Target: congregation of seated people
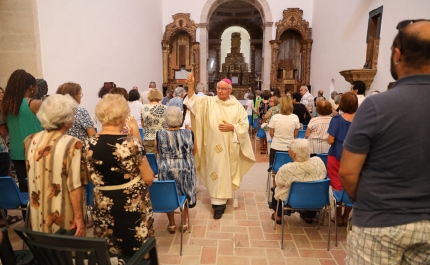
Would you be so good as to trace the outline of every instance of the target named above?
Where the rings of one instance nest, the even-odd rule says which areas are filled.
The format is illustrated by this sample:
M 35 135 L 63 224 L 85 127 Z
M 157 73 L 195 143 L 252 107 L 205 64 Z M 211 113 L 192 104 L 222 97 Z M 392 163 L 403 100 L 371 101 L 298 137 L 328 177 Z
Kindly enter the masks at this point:
M 196 205 L 196 170 L 193 156 L 196 152 L 195 137 L 191 128 L 190 113 L 183 101 L 187 96 L 185 88 L 180 87 L 167 93 L 165 98 L 152 81 L 148 91 L 141 92 L 147 97 L 144 102 L 139 91 L 133 88 L 129 92 L 112 82 L 106 82 L 98 93 L 99 98 L 93 118 L 86 109 L 79 106 L 84 95 L 82 87 L 76 83 L 70 82 L 60 85 L 54 95 L 48 96 L 47 81 L 38 83 L 32 75 L 24 70 L 16 70 L 9 78 L 1 107 L 3 124 L 7 124 L 10 142 L 10 151 L 7 159 L 12 161 L 18 180 L 20 190 L 30 194 L 30 222 L 33 230 L 52 234 L 60 229 L 73 230 L 74 236 L 85 236 L 87 227 L 85 215 L 85 186 L 91 181 L 94 186 L 94 208 L 91 219 L 95 238 L 106 238 L 111 255 L 131 255 L 150 237 L 154 237 L 154 221 L 148 187 L 154 182 L 154 174 L 145 156 L 147 152 L 157 154 L 160 171 L 159 180 L 175 180 L 179 195 L 185 195 L 188 201 L 184 214 L 187 220 L 188 210 Z M 263 127 L 268 139 L 261 142 L 262 149 L 270 149 L 269 165 L 272 165 L 277 151 L 287 151 L 294 162 L 284 165 L 273 177 L 273 191 L 271 208 L 276 211 L 278 198 L 285 200 L 292 182 L 324 179 L 328 175 L 332 180 L 333 190 L 343 189 L 335 177 L 338 170 L 337 145 L 345 136 L 332 129 L 332 117 L 342 117 L 341 121 L 350 122 L 357 107 L 345 104 L 357 105 L 354 93 L 343 93 L 338 108 L 323 98 L 316 99 L 316 112 L 319 117 L 309 117 L 311 111 L 301 102 L 302 94 L 277 89 L 273 94 L 268 91 L 248 93 L 246 106 L 250 126 Z M 177 231 L 173 214 L 167 214 L 169 223 L 167 229 L 171 234 Z M 327 169 L 319 157 L 312 157 L 317 153 L 328 153 L 330 163 Z M 346 223 L 349 213 L 348 209 L 337 215 L 339 225 Z M 196 87 L 197 96 L 212 96 L 199 83 Z M 297 139 L 298 131 L 309 122 L 305 139 Z M 316 213 L 304 213 L 300 215 L 305 222 L 311 222 Z M 272 219 L 280 223 L 281 213 L 278 209 L 278 215 L 273 214 Z M 9 162 L 3 175 L 11 175 Z M 183 231 L 188 229 L 189 223 L 184 223 L 179 229 Z M 339 115 L 335 109 L 344 113 Z M 43 169 L 49 164 L 49 170 Z

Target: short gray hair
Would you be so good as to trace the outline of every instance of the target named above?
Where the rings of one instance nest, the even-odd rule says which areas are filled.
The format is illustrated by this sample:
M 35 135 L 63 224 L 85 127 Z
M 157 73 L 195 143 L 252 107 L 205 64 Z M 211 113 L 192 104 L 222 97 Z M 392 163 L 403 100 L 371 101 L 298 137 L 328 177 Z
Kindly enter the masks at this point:
M 116 126 L 120 124 L 125 122 L 126 118 L 130 117 L 130 110 L 128 102 L 125 99 L 123 95 L 117 94 L 113 94 L 107 93 L 109 94 L 104 95 L 102 99 L 98 102 L 95 109 L 95 113 L 97 118 L 103 126 L 106 125 L 112 125 Z
M 167 125 L 172 128 L 181 126 L 183 121 L 183 114 L 180 108 L 176 106 L 168 106 L 164 112 L 164 120 L 165 120 Z
M 333 91 L 332 93 L 331 91 L 331 97 L 334 101 L 335 97 L 339 94 L 338 93 L 337 91 Z
M 53 130 L 58 130 L 62 128 L 66 124 L 73 125 L 75 118 L 75 111 L 78 106 L 78 102 L 69 95 L 54 94 L 50 96 L 45 99 L 40 107 L 39 111 L 37 112 L 37 116 L 41 123 L 41 126 L 48 131 Z
M 339 104 L 340 103 L 341 95 L 337 94 L 339 95 L 336 95 L 334 100 L 335 102 L 335 104 Z
M 202 92 L 205 91 L 205 87 L 203 83 L 199 83 L 198 85 L 197 83 L 196 89 L 198 92 Z
M 295 153 L 297 161 L 300 162 L 304 162 L 309 160 L 310 159 L 310 155 L 311 149 L 309 140 L 305 139 L 303 139 L 297 138 L 299 139 L 295 139 L 291 142 L 289 150 L 290 150 L 294 153 Z
M 182 97 L 185 92 L 185 89 L 182 87 L 177 87 L 174 91 L 174 96 L 177 97 Z

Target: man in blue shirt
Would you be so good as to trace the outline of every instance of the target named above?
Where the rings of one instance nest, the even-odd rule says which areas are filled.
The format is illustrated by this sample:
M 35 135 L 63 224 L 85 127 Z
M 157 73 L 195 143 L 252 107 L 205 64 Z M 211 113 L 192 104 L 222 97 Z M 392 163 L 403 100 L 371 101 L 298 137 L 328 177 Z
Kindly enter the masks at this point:
M 389 91 L 368 98 L 362 103 L 355 116 L 343 145 L 344 149 L 342 155 L 339 174 L 344 188 L 355 203 L 352 219 L 352 229 L 347 241 L 347 253 L 346 264 L 430 264 L 430 167 L 429 162 L 430 140 L 430 123 L 428 117 L 430 110 L 429 100 L 430 96 L 430 22 L 426 20 L 410 20 L 400 22 L 397 27 L 398 31 L 392 46 L 391 73 L 396 82 Z

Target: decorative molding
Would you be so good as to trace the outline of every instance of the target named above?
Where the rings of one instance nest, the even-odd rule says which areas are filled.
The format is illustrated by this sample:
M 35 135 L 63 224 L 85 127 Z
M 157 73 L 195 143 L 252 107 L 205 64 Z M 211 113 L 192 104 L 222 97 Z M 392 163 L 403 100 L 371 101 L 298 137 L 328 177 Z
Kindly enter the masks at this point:
M 298 8 L 289 8 L 283 11 L 283 19 L 278 22 L 274 25 L 277 27 L 276 34 L 276 39 L 279 40 L 281 36 L 286 30 L 290 30 L 292 29 L 296 31 L 301 35 L 303 40 L 307 40 L 311 39 L 311 34 L 312 30 L 309 26 L 309 23 L 303 19 L 303 11 Z
M 377 71 L 376 69 L 353 69 L 349 70 L 346 70 L 338 72 L 344 77 L 346 81 L 352 84 L 353 81 L 357 81 L 359 80 L 363 81 L 366 85 L 366 89 L 367 91 L 370 87 L 373 81 Z
M 208 29 L 208 23 L 199 23 L 198 26 L 198 28 L 204 28 Z
M 264 25 L 266 27 L 272 27 L 273 26 L 273 22 L 265 22 Z
M 172 37 L 173 36 L 177 33 L 181 31 L 185 31 L 186 32 L 191 36 L 192 42 L 196 42 L 196 29 L 200 26 L 194 22 L 194 21 L 190 19 L 190 14 L 188 13 L 178 13 L 172 16 L 172 17 L 174 21 L 166 26 L 165 28 L 165 32 L 163 36 L 163 40 L 166 41 L 170 41 Z

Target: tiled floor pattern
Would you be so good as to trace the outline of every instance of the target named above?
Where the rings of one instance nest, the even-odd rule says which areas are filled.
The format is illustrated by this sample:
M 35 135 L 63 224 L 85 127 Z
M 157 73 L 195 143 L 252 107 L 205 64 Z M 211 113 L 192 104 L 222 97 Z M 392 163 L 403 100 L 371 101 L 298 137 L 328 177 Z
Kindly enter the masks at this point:
M 209 196 L 204 186 L 198 185 L 198 201 L 196 207 L 190 210 L 191 229 L 183 234 L 183 255 L 179 256 L 180 242 L 180 215 L 176 215 L 177 230 L 175 234 L 170 234 L 167 230 L 167 216 L 163 214 L 155 214 L 155 235 L 157 239 L 158 254 L 161 264 L 182 264 L 186 265 L 203 264 L 236 265 L 337 265 L 344 264 L 346 236 L 346 228 L 339 228 L 339 245 L 335 248 L 334 239 L 334 223 L 332 226 L 330 251 L 327 251 L 327 226 L 323 226 L 316 230 L 316 224 L 311 225 L 307 224 L 300 219 L 297 213 L 285 218 L 284 250 L 280 249 L 281 229 L 280 224 L 275 231 L 270 216 L 272 212 L 268 207 L 265 189 L 267 174 L 268 160 L 265 156 L 260 154 L 258 144 L 256 157 L 257 162 L 244 178 L 240 190 L 236 191 L 236 197 L 238 201 L 238 207 L 233 209 L 233 200 L 229 200 L 223 219 L 214 220 Z M 22 222 L 12 226 L 9 232 L 14 249 L 21 249 L 23 243 L 11 229 L 24 226 Z M 11 211 L 12 216 L 20 212 Z

